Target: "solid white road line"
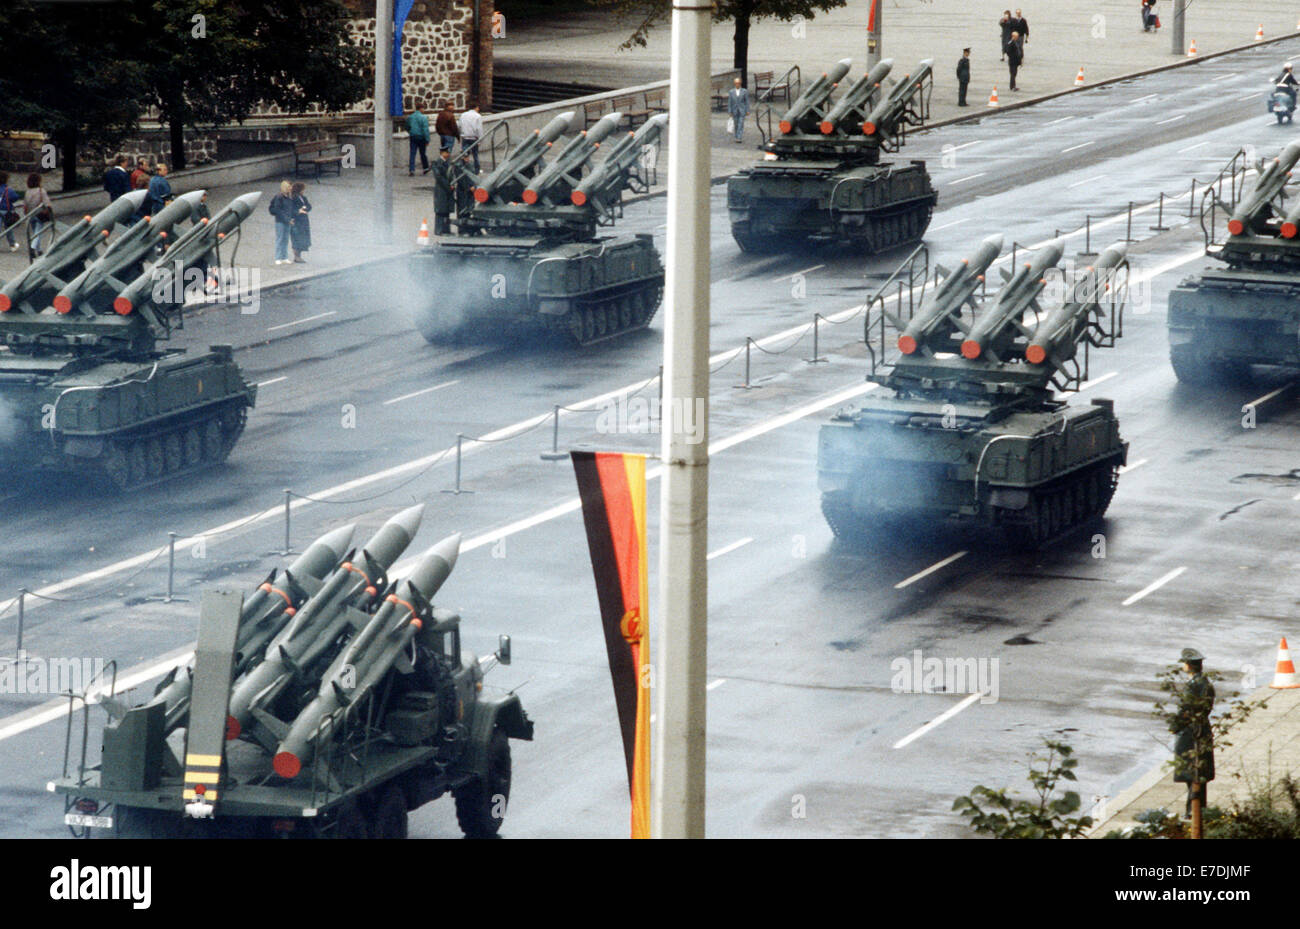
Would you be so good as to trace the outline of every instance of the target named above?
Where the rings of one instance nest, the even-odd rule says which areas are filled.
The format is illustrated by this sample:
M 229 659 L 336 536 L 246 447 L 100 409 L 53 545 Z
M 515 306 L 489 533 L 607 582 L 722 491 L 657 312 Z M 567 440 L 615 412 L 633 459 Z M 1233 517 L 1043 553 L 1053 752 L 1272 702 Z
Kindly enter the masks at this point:
M 1085 382 L 1078 388 L 1080 392 L 1094 387 L 1117 376 L 1119 372 L 1110 372 Z
M 269 332 L 280 330 L 336 315 L 337 311 L 328 311 L 323 313 L 318 314 L 290 322 L 269 327 L 264 331 Z
M 1091 140 L 1069 147 L 1065 149 L 1061 150 L 1060 154 L 1064 154 L 1096 144 L 1096 140 Z
M 709 683 L 706 687 L 706 691 L 711 691 L 716 689 L 726 683 L 728 679 L 721 678 Z
M 1137 602 L 1165 585 L 1179 576 L 1187 570 L 1187 566 L 1181 566 L 1164 575 L 1141 590 L 1124 600 L 1122 606 L 1128 606 Z
M 948 182 L 949 186 L 960 184 L 970 180 L 973 180 L 985 176 L 987 172 L 982 172 Z
M 1247 407 L 1256 407 L 1268 402 L 1293 386 L 1293 384 L 1288 383 L 1253 401 L 1244 405 Z
M 957 552 L 919 572 L 894 585 L 894 589 L 902 589 L 916 582 L 958 560 L 967 555 L 967 551 L 963 550 Z
M 1192 151 L 1209 144 L 1209 141 L 1203 141 L 1178 150 L 1175 152 L 1180 154 Z
M 1106 179 L 1106 175 L 1089 178 L 1067 185 L 1067 189 L 1070 189 Z
M 1151 93 L 1135 99 L 1130 101 L 1130 105 L 1143 102 L 1155 98 L 1159 95 L 1156 93 Z
M 774 282 L 780 282 L 786 280 L 792 280 L 799 276 L 805 275 L 817 270 L 824 268 L 825 264 L 821 264 L 781 276 L 775 279 Z
M 1068 116 L 1065 116 L 1049 122 L 1045 125 L 1053 125 L 1057 124 L 1074 119 L 1076 117 L 1072 115 Z
M 712 560 L 734 551 L 754 541 L 753 537 L 746 537 L 706 555 L 706 560 Z
M 963 710 L 977 701 L 984 695 L 979 691 L 968 696 L 958 704 L 897 742 L 893 745 L 893 749 L 899 749 L 904 747 L 959 713 Z
M 1138 460 L 1135 462 L 1120 467 L 1117 471 L 1118 474 L 1124 474 L 1134 470 L 1148 463 L 1149 459 L 1144 458 Z
M 948 223 L 935 227 L 931 227 L 929 231 L 931 232 L 935 232 L 956 226 L 969 221 L 969 217 L 967 218 L 958 219 Z
M 399 402 L 446 388 L 460 383 L 459 379 L 436 385 L 403 395 L 384 401 L 382 405 L 391 405 Z
M 954 146 L 949 150 L 954 151 L 975 145 L 980 144 L 984 140 L 975 140 Z
M 280 376 L 266 381 L 257 383 L 256 386 L 259 388 L 282 382 L 287 380 L 288 376 Z
M 1163 125 L 1179 121 L 1186 118 L 1186 114 L 1179 114 L 1177 115 L 1157 122 L 1156 125 Z

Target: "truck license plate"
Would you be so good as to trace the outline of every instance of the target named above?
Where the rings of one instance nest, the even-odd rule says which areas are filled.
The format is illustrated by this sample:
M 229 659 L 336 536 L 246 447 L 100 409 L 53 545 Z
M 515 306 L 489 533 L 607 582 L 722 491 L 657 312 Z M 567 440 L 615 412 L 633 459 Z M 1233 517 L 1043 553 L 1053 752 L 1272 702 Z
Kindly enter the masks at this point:
M 113 818 L 109 816 L 93 815 L 77 813 L 66 813 L 64 817 L 65 824 L 69 826 L 109 829 L 113 828 Z

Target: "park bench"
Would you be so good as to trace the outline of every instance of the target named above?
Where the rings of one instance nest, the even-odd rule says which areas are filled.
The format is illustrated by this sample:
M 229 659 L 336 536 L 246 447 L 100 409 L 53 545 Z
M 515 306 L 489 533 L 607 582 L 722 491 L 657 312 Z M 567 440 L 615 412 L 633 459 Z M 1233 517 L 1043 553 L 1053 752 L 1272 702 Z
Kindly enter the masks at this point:
M 652 115 L 645 105 L 643 95 L 639 102 L 636 95 L 634 94 L 612 99 L 614 110 L 621 113 L 629 129 L 634 129 Z
M 711 82 L 711 90 L 712 106 L 714 111 L 722 111 L 726 109 L 727 105 L 728 94 L 732 83 L 732 79 L 725 77 L 714 77 Z
M 654 91 L 648 91 L 644 93 L 645 107 L 650 115 L 668 112 L 667 95 L 667 88 L 662 88 Z
M 755 92 L 759 101 L 770 102 L 780 96 L 788 103 L 789 99 L 790 87 L 788 80 L 783 80 L 778 83 L 774 83 L 774 71 L 754 73 Z
M 583 105 L 585 123 L 585 127 L 589 128 L 596 122 L 611 112 L 612 108 L 608 98 L 598 100 L 589 102 Z
M 337 174 L 341 175 L 341 169 L 344 158 L 336 143 L 323 140 L 308 142 L 299 142 L 294 145 L 295 163 L 294 175 L 300 177 L 305 166 L 313 166 L 315 170 L 315 177 L 319 178 L 323 168 L 332 166 Z

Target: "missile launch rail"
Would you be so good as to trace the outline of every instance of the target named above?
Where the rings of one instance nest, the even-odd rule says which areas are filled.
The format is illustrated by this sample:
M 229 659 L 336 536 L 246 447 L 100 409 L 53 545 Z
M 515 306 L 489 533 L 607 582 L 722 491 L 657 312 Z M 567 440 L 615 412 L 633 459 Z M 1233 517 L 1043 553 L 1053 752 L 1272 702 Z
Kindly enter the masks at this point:
M 240 196 L 214 217 L 195 219 L 204 191 L 183 194 L 153 215 L 129 225 L 145 194 L 137 190 L 68 226 L 39 258 L 0 287 L 0 462 L 6 473 L 57 472 L 78 474 L 91 486 L 127 491 L 225 461 L 239 437 L 257 393 L 234 362 L 231 345 L 214 345 L 202 356 L 157 346 L 183 326 L 185 298 L 204 294 L 210 273 L 219 278 L 225 241 L 250 213 L 260 194 Z
M 546 331 L 579 345 L 588 345 L 648 327 L 662 300 L 664 269 L 651 235 L 603 236 L 597 233 L 621 217 L 623 190 L 647 192 L 667 114 L 652 117 L 634 132 L 615 136 L 623 114 L 612 113 L 570 138 L 547 165 L 542 159 L 571 128 L 574 113 L 564 113 L 524 139 L 494 171 L 477 178 L 462 160 L 455 168 L 461 184 L 473 184 L 473 201 L 461 195 L 456 234 L 439 236 L 415 257 L 417 278 L 434 281 L 432 301 L 415 309 L 417 328 L 431 344 L 476 332 Z M 592 157 L 611 138 L 604 159 L 592 165 Z
M 869 301 L 865 326 L 869 344 L 878 327 L 882 335 L 879 356 L 873 347 L 870 380 L 880 388 L 852 407 L 841 408 L 819 433 L 818 478 L 823 513 L 835 536 L 852 544 L 940 524 L 997 530 L 1016 547 L 1040 547 L 1101 516 L 1108 506 L 1127 453 L 1110 400 L 1095 399 L 1086 407 L 1069 406 L 1055 392 L 1077 390 L 1088 377 L 1090 348 L 1111 346 L 1121 334 L 1129 271 L 1123 246 L 1109 247 L 1090 267 L 1066 273 L 1057 267 L 1063 255 L 1059 243 L 1047 245 L 1009 275 L 996 293 L 987 293 L 984 277 L 1001 252 L 1002 238 L 985 239 L 973 256 L 951 272 L 938 267 L 930 294 L 922 271 L 919 297 L 879 293 Z M 895 276 L 918 290 L 915 269 L 929 267 L 916 252 Z M 887 323 L 897 334 L 897 358 L 885 365 L 883 333 Z M 1052 296 L 1055 307 L 1044 307 L 1045 294 Z
M 1248 382 L 1253 364 L 1300 369 L 1300 201 L 1286 185 L 1300 154 L 1300 142 L 1292 142 L 1276 157 L 1252 166 L 1245 150 L 1238 151 L 1200 197 L 1200 221 L 1207 255 L 1223 265 L 1204 269 L 1180 282 L 1169 294 L 1167 319 L 1171 365 L 1180 381 L 1198 386 Z
M 504 817 L 511 784 L 510 738 L 532 740 L 534 727 L 514 693 L 484 694 L 484 675 L 498 664 L 510 664 L 510 638 L 501 636 L 497 653 L 480 658 L 461 647 L 459 615 L 431 603 L 455 565 L 461 537 L 452 535 L 421 555 L 401 582 L 387 576 L 418 530 L 423 508 L 418 505 L 394 515 L 361 549 L 350 549 L 354 526 L 343 526 L 314 541 L 285 571 L 274 571 L 247 596 L 221 591 L 204 592 L 194 657 L 165 677 L 148 700 L 128 707 L 114 691 L 115 674 L 103 687 L 70 698 L 62 777 L 47 786 L 65 799 L 64 821 L 77 837 L 258 837 L 405 838 L 408 812 L 451 792 L 462 830 L 471 838 L 496 835 Z M 107 710 L 99 765 L 86 764 L 92 702 Z M 80 758 L 73 761 L 74 719 L 80 707 Z
M 885 59 L 834 97 L 852 62 L 846 58 L 808 84 L 780 119 L 777 132 L 765 131 L 764 160 L 730 178 L 726 189 L 733 237 L 744 252 L 773 253 L 805 245 L 840 245 L 867 255 L 920 242 L 938 200 L 923 161 L 883 163 L 882 156 L 900 151 L 909 128 L 921 127 L 929 118 L 933 79 L 929 59 L 888 88 L 885 83 L 894 63 Z

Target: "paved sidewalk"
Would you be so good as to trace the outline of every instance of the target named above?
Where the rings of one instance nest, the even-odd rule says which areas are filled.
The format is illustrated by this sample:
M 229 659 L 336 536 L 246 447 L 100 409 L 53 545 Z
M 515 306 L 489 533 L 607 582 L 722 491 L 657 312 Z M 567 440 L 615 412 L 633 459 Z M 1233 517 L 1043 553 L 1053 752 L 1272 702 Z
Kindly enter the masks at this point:
M 1230 746 L 1216 750 L 1216 778 L 1208 787 L 1209 805 L 1225 808 L 1235 800 L 1244 800 L 1251 791 L 1269 783 L 1276 784 L 1285 773 L 1300 774 L 1300 689 L 1274 690 L 1264 686 L 1246 698 L 1249 703 L 1264 702 L 1229 733 Z M 1106 814 L 1091 831 L 1090 838 L 1102 838 L 1107 832 L 1137 825 L 1136 816 L 1147 810 L 1164 809 L 1181 816 L 1185 808 L 1187 785 L 1174 782 L 1171 768 L 1163 764 L 1152 769 L 1106 804 Z

